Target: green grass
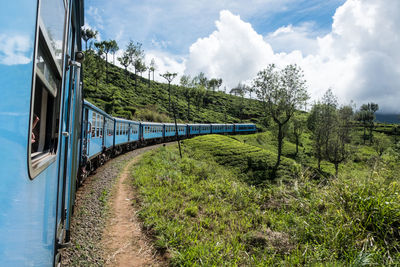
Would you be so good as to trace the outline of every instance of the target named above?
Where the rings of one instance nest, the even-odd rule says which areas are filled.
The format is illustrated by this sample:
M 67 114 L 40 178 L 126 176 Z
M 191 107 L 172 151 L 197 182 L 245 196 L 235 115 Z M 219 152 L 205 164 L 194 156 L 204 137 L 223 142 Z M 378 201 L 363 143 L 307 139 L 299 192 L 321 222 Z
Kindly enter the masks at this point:
M 242 179 L 246 169 L 231 162 L 221 162 L 221 153 L 235 153 L 228 148 L 233 144 L 227 141 L 216 140 L 214 136 L 209 136 L 210 140 L 205 140 L 201 137 L 185 141 L 184 158 L 180 159 L 176 147 L 162 148 L 144 155 L 143 159 L 132 170 L 133 182 L 139 193 L 141 201 L 141 209 L 139 214 L 145 225 L 155 236 L 157 248 L 169 251 L 172 266 L 269 266 L 274 265 L 293 266 L 298 265 L 351 266 L 400 264 L 400 180 L 397 174 L 400 168 L 396 162 L 399 154 L 387 154 L 372 168 L 363 168 L 345 172 L 336 179 L 315 180 L 310 178 L 310 173 L 304 170 L 290 180 L 267 181 L 255 187 Z M 246 151 L 257 154 L 257 150 L 252 151 L 235 143 L 237 153 Z M 218 152 L 213 152 L 209 147 L 212 140 Z M 387 168 L 398 168 L 389 173 Z
M 281 178 L 290 179 L 298 173 L 300 166 L 293 160 L 285 157 L 281 157 L 281 163 L 274 178 L 273 174 L 273 170 L 277 159 L 277 155 L 269 150 L 263 149 L 237 140 L 228 136 L 218 135 L 207 135 L 189 139 L 184 141 L 184 145 L 199 152 L 198 155 L 211 155 L 219 164 L 237 169 L 242 173 L 246 175 L 246 181 L 252 184 L 258 184 L 270 179 Z

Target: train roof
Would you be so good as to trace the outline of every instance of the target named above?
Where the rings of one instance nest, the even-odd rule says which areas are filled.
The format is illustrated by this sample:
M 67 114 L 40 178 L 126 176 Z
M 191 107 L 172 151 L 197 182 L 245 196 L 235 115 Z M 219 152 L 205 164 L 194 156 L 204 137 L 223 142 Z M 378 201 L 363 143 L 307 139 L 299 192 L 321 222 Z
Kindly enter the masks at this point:
M 119 122 L 131 123 L 136 124 L 140 124 L 140 122 L 136 121 L 129 120 L 121 118 L 115 117 L 114 118 L 115 120 Z
M 84 100 L 84 105 L 87 106 L 93 110 L 101 114 L 110 118 L 114 118 L 113 117 L 93 104 L 86 100 Z
M 171 126 L 175 126 L 175 123 L 163 123 L 164 125 Z M 177 123 L 177 126 L 187 126 L 187 124 Z
M 145 122 L 141 122 L 141 124 L 147 125 L 162 126 L 163 126 L 164 123 L 153 122 L 149 122 L 143 121 Z
M 188 124 L 186 125 L 193 126 L 208 126 L 211 124 L 206 124 L 202 123 L 204 124 Z

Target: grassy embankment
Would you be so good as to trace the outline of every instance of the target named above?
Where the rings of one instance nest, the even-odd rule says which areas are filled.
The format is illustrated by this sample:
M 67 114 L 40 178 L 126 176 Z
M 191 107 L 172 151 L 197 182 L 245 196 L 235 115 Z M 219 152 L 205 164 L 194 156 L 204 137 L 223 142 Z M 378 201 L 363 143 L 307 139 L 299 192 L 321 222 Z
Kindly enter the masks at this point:
M 211 135 L 184 141 L 184 158 L 180 159 L 175 147 L 163 148 L 145 155 L 143 159 L 133 170 L 133 182 L 137 189 L 141 200 L 140 216 L 149 230 L 155 235 L 157 248 L 170 251 L 172 265 L 252 265 L 312 265 L 316 264 L 339 265 L 377 265 L 400 264 L 400 185 L 398 160 L 400 156 L 392 149 L 388 151 L 379 160 L 363 148 L 358 151 L 353 160 L 343 167 L 338 178 L 313 179 L 313 174 L 286 157 L 279 178 L 273 181 L 268 180 L 268 175 L 276 156 L 273 150 L 268 150 L 269 143 L 260 141 L 263 135 L 235 136 L 235 139 L 247 140 L 245 144 L 228 137 Z M 294 146 L 287 141 L 285 151 L 288 156 Z M 374 162 L 373 167 L 366 167 L 363 156 Z M 258 143 L 258 148 L 249 143 Z

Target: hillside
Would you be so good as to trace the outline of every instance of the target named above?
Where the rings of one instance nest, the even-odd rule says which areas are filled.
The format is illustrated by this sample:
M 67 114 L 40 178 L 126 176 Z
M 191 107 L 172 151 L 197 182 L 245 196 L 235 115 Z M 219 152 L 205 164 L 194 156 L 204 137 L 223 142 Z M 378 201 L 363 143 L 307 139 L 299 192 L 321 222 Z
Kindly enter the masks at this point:
M 84 64 L 84 98 L 113 115 L 129 119 L 156 121 L 172 121 L 173 116 L 168 113 L 168 84 L 150 81 L 147 79 L 110 64 L 108 64 L 107 79 L 105 70 L 99 72 L 99 58 L 92 52 L 88 50 Z M 190 100 L 190 111 L 188 115 L 188 103 L 185 94 L 187 89 L 180 86 L 171 85 L 171 101 L 176 104 L 177 119 L 181 122 L 231 123 L 246 122 L 250 122 L 257 123 L 259 128 L 263 126 L 259 120 L 262 113 L 261 102 L 226 94 L 220 91 L 214 92 L 206 90 L 197 94 L 195 89 Z M 135 88 L 135 76 L 137 79 L 137 85 Z
M 400 124 L 400 115 L 398 114 L 389 114 L 377 113 L 376 116 L 376 121 L 381 123 Z
M 236 141 L 236 136 L 231 137 L 212 135 L 198 137 L 184 141 L 184 157 L 180 158 L 176 147 L 161 148 L 146 155 L 132 170 L 132 181 L 139 195 L 140 210 L 139 215 L 143 222 L 146 230 L 154 236 L 156 248 L 169 253 L 172 266 L 191 266 L 195 265 L 218 266 L 387 266 L 398 266 L 400 259 L 399 249 L 400 219 L 398 163 L 400 156 L 399 150 L 390 149 L 378 160 L 374 152 L 361 151 L 342 167 L 343 172 L 337 177 L 316 178 L 308 168 L 294 169 L 289 177 L 272 181 L 258 172 L 268 170 L 270 155 L 274 154 L 262 140 L 259 144 L 263 149 L 251 144 L 264 137 L 259 135 L 240 136 L 245 143 Z M 286 159 L 285 170 L 294 162 L 290 159 Z M 261 177 L 266 178 L 262 183 L 253 183 Z M 288 156 L 293 145 L 288 142 Z

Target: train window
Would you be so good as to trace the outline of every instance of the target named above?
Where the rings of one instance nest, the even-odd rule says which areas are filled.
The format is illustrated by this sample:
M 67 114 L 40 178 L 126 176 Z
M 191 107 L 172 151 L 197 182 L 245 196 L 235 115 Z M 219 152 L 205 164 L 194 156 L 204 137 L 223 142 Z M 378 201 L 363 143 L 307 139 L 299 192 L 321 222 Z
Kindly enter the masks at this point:
M 100 137 L 104 136 L 103 135 L 104 123 L 104 117 L 102 116 L 100 116 Z
M 66 11 L 63 0 L 54 1 L 46 0 L 41 0 L 37 20 L 36 46 L 35 50 L 31 108 L 30 120 L 29 143 L 29 155 L 28 160 L 30 173 L 30 177 L 33 178 L 55 160 L 55 155 L 57 151 L 61 97 L 62 71 L 64 28 Z
M 93 111 L 92 116 L 91 129 L 92 133 L 92 137 L 95 137 L 96 119 L 96 113 L 94 112 Z
M 98 113 L 96 116 L 96 137 L 99 137 L 100 121 L 100 116 Z

